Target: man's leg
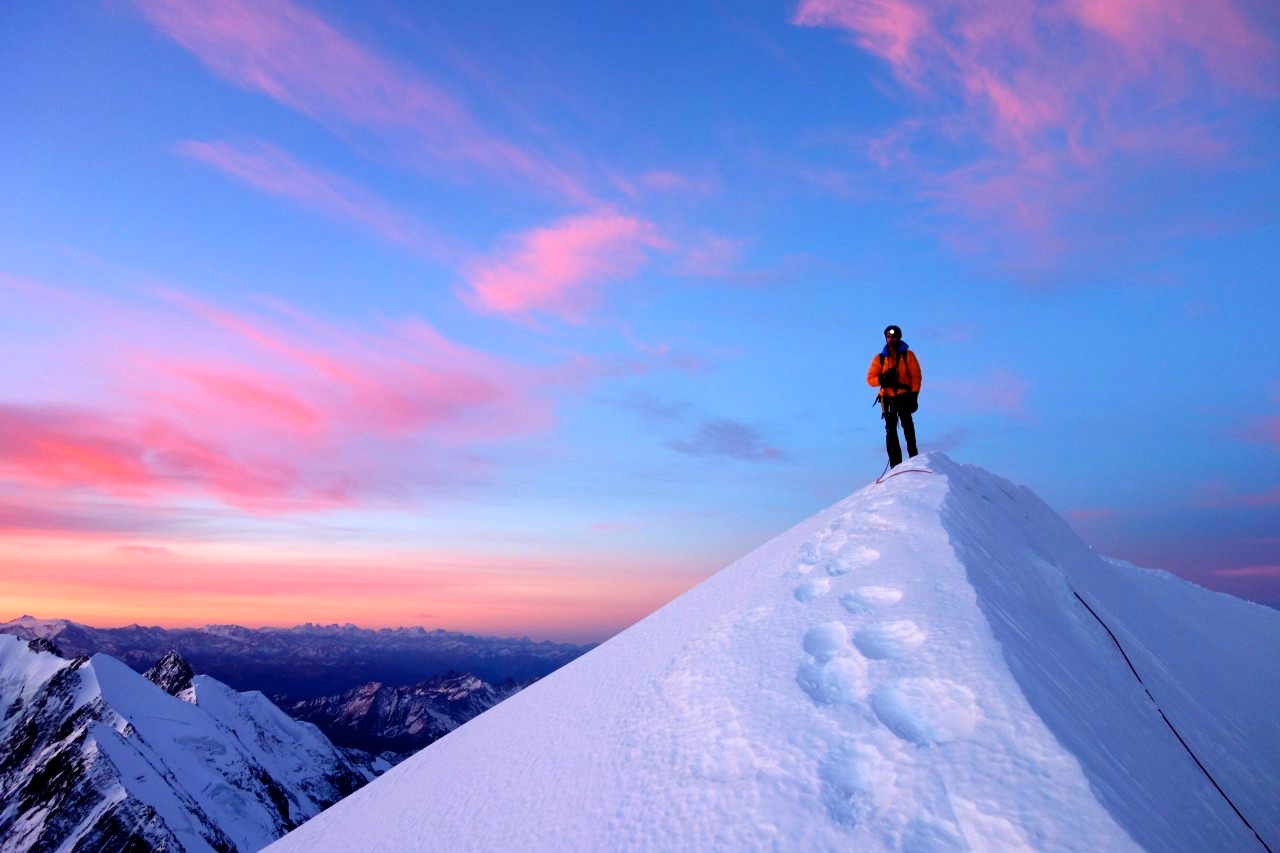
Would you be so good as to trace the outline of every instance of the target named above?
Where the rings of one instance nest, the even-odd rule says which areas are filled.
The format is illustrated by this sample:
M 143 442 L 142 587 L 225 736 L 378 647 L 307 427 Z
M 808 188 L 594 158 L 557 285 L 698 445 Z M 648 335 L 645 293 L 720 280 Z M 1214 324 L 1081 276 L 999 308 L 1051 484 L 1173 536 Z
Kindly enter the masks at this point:
M 896 466 L 902 462 L 902 452 L 897 433 L 898 414 L 889 406 L 884 414 L 884 419 L 886 431 L 886 448 L 891 466 Z
M 900 415 L 902 423 L 903 434 L 905 438 L 909 457 L 915 457 L 918 453 L 914 426 L 912 414 L 904 412 Z

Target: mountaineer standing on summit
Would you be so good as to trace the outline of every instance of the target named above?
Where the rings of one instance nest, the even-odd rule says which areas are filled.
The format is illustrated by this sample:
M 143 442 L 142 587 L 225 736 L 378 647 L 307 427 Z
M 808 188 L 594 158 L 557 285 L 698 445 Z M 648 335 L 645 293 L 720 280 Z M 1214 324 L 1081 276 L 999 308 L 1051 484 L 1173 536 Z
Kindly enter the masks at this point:
M 885 328 L 885 348 L 872 359 L 867 376 L 868 385 L 881 388 L 877 400 L 881 405 L 886 432 L 886 446 L 891 467 L 902 463 L 902 452 L 897 433 L 897 424 L 900 419 L 910 458 L 918 454 L 912 414 L 916 411 L 922 377 L 920 365 L 914 353 L 902 339 L 901 329 L 894 324 Z

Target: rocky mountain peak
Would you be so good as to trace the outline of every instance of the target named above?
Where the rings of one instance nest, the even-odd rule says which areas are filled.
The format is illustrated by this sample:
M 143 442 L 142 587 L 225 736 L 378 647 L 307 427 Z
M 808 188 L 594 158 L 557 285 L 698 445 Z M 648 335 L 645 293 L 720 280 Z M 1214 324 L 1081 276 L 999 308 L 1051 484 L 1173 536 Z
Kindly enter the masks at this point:
M 49 639 L 41 637 L 37 637 L 29 641 L 27 645 L 30 650 L 34 652 L 41 652 L 54 654 L 58 657 L 66 657 L 59 647 Z
M 167 693 L 175 696 L 184 689 L 190 687 L 194 673 L 189 665 L 176 650 L 172 650 L 166 654 L 150 669 L 145 674 L 145 678 L 154 683 Z

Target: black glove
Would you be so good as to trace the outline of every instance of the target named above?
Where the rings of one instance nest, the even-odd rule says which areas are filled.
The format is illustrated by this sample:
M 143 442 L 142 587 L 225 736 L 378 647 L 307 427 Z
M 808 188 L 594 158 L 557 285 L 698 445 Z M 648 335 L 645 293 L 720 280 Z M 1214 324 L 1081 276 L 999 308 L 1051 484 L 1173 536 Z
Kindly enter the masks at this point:
M 896 369 L 892 369 L 882 372 L 879 378 L 879 383 L 880 387 L 891 388 L 897 386 L 897 380 Z

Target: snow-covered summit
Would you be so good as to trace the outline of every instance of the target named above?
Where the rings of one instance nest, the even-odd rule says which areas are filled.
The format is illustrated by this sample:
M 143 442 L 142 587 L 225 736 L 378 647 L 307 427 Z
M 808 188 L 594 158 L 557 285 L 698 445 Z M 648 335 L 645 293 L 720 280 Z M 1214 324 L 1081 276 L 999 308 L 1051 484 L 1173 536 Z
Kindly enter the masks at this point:
M 475 719 L 277 842 L 272 850 L 506 850 L 518 838 L 522 849 L 1067 850 L 1262 850 L 1252 828 L 1276 848 L 1280 838 L 1280 728 L 1274 724 L 1280 669 L 1274 651 L 1280 613 L 1100 557 L 1030 491 L 934 452 L 895 469 L 925 468 L 873 484 L 786 532 L 623 633 Z
M 0 634 L 0 850 L 256 850 L 362 784 L 367 778 L 312 726 L 293 721 L 258 693 L 238 693 L 208 676 L 194 676 L 178 655 L 169 656 L 153 670 L 158 685 L 106 654 L 65 659 L 42 648 L 49 641 Z
M 63 619 L 42 619 L 26 614 L 5 624 L 12 628 L 12 634 L 21 632 L 27 637 L 51 639 L 55 637 L 73 623 Z

